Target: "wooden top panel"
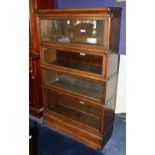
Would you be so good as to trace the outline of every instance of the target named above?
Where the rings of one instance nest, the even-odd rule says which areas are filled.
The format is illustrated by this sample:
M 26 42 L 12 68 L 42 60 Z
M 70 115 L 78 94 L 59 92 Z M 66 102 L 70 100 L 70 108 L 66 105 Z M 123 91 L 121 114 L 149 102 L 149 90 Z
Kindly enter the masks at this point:
M 84 14 L 91 15 L 95 14 L 99 15 L 110 16 L 108 15 L 113 14 L 115 16 L 119 16 L 121 12 L 122 9 L 117 7 L 118 8 L 114 7 L 108 7 L 106 8 L 88 8 L 76 9 L 78 8 L 70 9 L 50 9 L 42 10 L 38 10 L 35 12 L 39 15 L 55 15 L 59 14 L 60 16 L 66 14 L 64 15 L 70 14 L 75 15 Z

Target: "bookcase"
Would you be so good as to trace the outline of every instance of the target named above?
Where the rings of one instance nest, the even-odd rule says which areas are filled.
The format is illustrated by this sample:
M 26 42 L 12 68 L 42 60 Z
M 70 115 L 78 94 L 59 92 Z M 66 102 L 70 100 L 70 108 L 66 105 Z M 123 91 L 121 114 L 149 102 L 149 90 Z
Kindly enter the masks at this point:
M 44 106 L 44 123 L 48 126 L 81 142 L 84 144 L 96 149 L 101 149 L 106 143 L 112 134 L 117 92 L 117 86 L 119 63 L 119 44 L 120 30 L 121 8 L 93 8 L 89 9 L 68 9 L 38 10 L 37 13 L 39 32 L 40 54 L 41 59 L 40 59 L 42 78 L 42 82 Z

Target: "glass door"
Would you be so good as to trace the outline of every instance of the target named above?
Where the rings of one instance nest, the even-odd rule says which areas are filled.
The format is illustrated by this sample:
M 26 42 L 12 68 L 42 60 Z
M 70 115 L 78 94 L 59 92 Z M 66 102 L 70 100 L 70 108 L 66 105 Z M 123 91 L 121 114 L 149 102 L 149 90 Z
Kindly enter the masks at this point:
M 49 110 L 61 115 L 65 116 L 65 117 L 73 120 L 88 126 L 95 129 L 99 130 L 100 125 L 99 121 L 100 117 L 100 110 L 95 107 L 92 106 L 85 102 L 77 100 L 78 99 L 70 98 L 65 96 L 61 96 L 53 93 L 47 90 L 46 89 L 47 97 L 47 107 Z
M 92 45 L 102 47 L 104 46 L 103 40 L 104 38 L 104 20 L 102 19 L 88 19 L 91 17 L 84 17 L 86 18 L 78 19 L 44 19 L 40 19 L 40 38 L 41 42 L 48 42 L 70 44 L 79 44 Z
M 60 90 L 64 90 L 64 91 L 78 95 L 100 101 L 103 97 L 103 84 L 88 80 L 82 79 L 77 77 L 62 73 L 58 73 L 47 70 L 43 70 L 43 78 L 44 84 L 53 88 L 59 89 Z
M 80 53 L 72 51 L 63 50 L 59 50 L 54 48 L 44 48 L 40 51 L 43 52 L 42 61 L 44 65 L 54 65 L 72 69 L 75 69 L 80 71 L 84 71 L 92 73 L 101 75 L 102 74 L 102 70 L 103 66 L 102 67 L 104 56 L 102 55 L 96 55 L 88 54 L 84 52 L 80 52 Z

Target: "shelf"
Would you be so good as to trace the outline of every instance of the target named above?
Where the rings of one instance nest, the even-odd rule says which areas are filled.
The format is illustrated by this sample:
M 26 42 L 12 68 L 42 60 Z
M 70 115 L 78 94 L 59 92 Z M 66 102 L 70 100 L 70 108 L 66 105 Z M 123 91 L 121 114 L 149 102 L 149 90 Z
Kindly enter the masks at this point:
M 61 89 L 69 91 L 75 93 L 85 96 L 86 96 L 97 99 L 99 100 L 100 98 L 100 93 L 99 91 L 95 91 L 90 89 L 83 88 L 81 85 L 81 87 L 76 85 L 77 84 L 70 84 L 64 81 L 58 80 L 56 81 L 55 81 L 49 84 L 49 85 L 54 86 Z
M 102 94 L 103 88 L 103 84 L 97 83 L 93 81 L 86 80 L 75 77 L 70 75 L 57 73 L 46 70 L 43 70 L 44 82 L 44 84 L 52 87 L 70 92 L 76 94 L 80 94 L 78 95 L 84 96 L 95 99 L 96 100 L 100 100 L 103 96 L 103 92 Z
M 72 99 L 62 96 L 51 93 L 47 91 L 47 106 L 50 110 L 55 112 L 68 118 L 79 122 L 85 125 L 87 125 L 95 129 L 99 130 L 99 125 L 100 111 L 96 108 L 91 106 L 84 102 L 76 100 L 77 99 Z
M 40 21 L 40 34 L 41 42 L 52 42 L 68 44 L 73 44 L 71 43 L 78 44 L 93 45 L 103 47 L 104 29 L 104 20 L 102 19 L 91 19 L 86 18 L 80 19 L 52 19 L 48 18 L 43 19 L 43 17 Z
M 99 120 L 94 117 L 92 117 L 83 113 L 81 113 L 79 112 L 64 106 L 60 104 L 58 104 L 54 106 L 50 109 L 60 114 L 70 118 L 72 119 L 88 125 L 94 128 L 99 129 Z
M 85 71 L 87 72 L 101 75 L 102 73 L 102 68 L 103 56 L 99 55 L 96 55 L 88 54 L 84 52 L 77 52 L 64 50 L 60 50 L 53 48 L 43 48 L 42 53 L 43 51 L 43 59 L 42 57 L 43 64 L 53 65 L 70 68 L 71 69 L 75 69 L 81 71 Z

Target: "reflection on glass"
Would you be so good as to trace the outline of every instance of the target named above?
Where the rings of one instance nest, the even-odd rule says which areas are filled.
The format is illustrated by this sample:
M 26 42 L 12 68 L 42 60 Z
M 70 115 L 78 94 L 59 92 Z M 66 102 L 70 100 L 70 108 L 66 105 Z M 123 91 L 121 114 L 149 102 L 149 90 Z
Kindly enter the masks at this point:
M 51 48 L 44 48 L 44 63 L 49 64 L 53 64 L 59 66 L 66 67 L 83 71 L 85 71 L 98 74 L 102 74 L 102 61 L 103 57 L 102 56 L 92 55 L 84 53 L 79 53 L 59 50 Z
M 42 19 L 41 21 L 40 19 L 41 37 L 41 41 L 57 42 L 68 43 L 74 43 L 89 44 L 93 44 L 99 46 L 103 46 L 103 27 L 104 21 L 102 20 L 46 20 Z

